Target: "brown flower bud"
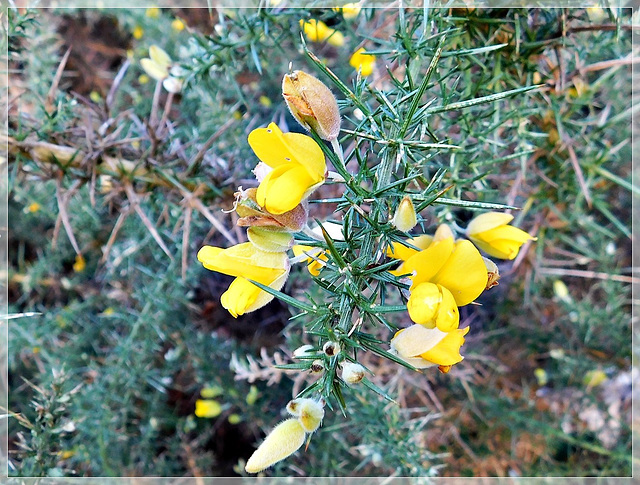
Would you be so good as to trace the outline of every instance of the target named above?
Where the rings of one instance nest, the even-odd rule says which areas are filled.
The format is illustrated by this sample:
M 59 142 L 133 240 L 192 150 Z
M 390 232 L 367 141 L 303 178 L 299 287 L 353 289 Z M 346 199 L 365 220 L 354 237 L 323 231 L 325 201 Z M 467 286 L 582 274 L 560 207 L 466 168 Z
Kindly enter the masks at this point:
M 284 76 L 282 87 L 283 97 L 293 117 L 306 129 L 315 131 L 322 139 L 330 141 L 336 139 L 340 130 L 340 118 L 339 109 L 335 98 L 328 87 L 316 78 L 302 71 L 298 70 Z

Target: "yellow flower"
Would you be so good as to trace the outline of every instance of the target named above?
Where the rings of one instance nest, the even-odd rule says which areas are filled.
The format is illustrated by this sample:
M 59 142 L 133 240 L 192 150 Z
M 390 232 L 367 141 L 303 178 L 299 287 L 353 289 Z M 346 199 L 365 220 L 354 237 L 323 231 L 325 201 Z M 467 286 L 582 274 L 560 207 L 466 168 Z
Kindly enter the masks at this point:
M 253 280 L 277 290 L 281 289 L 288 277 L 290 266 L 288 258 L 285 252 L 265 252 L 255 247 L 252 243 L 248 242 L 225 249 L 209 246 L 202 247 L 196 256 L 206 269 L 237 277 L 221 297 L 221 305 L 228 310 L 233 317 L 254 311 L 264 306 L 272 300 L 273 296 L 265 292 L 248 280 Z
M 365 48 L 360 48 L 352 55 L 349 62 L 351 66 L 356 69 L 360 69 L 362 76 L 368 76 L 372 74 L 374 69 L 376 59 L 374 55 L 370 54 L 365 54 Z
M 35 202 L 34 202 L 25 208 L 24 212 L 29 213 L 34 213 L 38 212 L 41 208 L 41 206 L 39 203 Z
M 427 248 L 409 256 L 399 268 L 390 272 L 397 276 L 408 273 L 412 281 L 411 292 L 420 284 L 427 282 L 442 286 L 450 292 L 455 300 L 457 306 L 463 306 L 470 303 L 478 297 L 486 287 L 488 279 L 488 273 L 484 260 L 477 249 L 468 241 L 462 240 L 456 242 L 447 225 L 441 225 Z
M 289 456 L 299 449 L 305 441 L 305 430 L 299 420 L 295 418 L 290 418 L 277 425 L 267 436 L 255 452 L 250 457 L 245 466 L 245 470 L 249 473 L 257 473 L 267 468 Z
M 342 33 L 329 27 L 322 21 L 314 19 L 309 19 L 308 21 L 300 20 L 300 24 L 306 37 L 313 42 L 322 42 L 326 41 L 331 45 L 337 47 L 344 45 L 344 37 Z
M 345 19 L 353 19 L 358 15 L 362 8 L 359 3 L 348 3 L 340 7 L 334 7 L 333 10 L 337 12 L 341 12 Z
M 316 188 L 324 182 L 326 167 L 325 157 L 319 145 L 310 137 L 297 133 L 283 133 L 275 123 L 270 123 L 268 127 L 253 130 L 248 137 L 248 142 L 259 159 L 268 166 L 272 168 L 260 183 L 256 195 L 256 200 L 258 204 L 272 214 L 278 215 L 292 210 Z
M 433 236 L 427 235 L 423 235 L 408 239 L 407 238 L 406 243 L 419 249 L 412 248 L 399 242 L 392 243 L 387 249 L 386 253 L 388 257 L 405 261 L 410 257 L 422 250 L 427 248 L 433 242 Z
M 325 251 L 320 248 L 304 245 L 294 245 L 292 249 L 296 257 L 306 254 L 309 256 L 303 261 L 308 262 L 307 270 L 314 276 L 318 276 L 321 269 L 325 266 L 325 262 L 328 261 L 328 257 Z
M 417 225 L 417 217 L 414 205 L 409 196 L 405 196 L 402 200 L 397 209 L 391 222 L 394 227 L 401 231 L 407 232 Z
M 198 417 L 205 418 L 212 418 L 216 417 L 220 415 L 222 411 L 222 407 L 218 401 L 211 399 L 197 399 L 195 405 L 195 410 L 194 414 Z
M 83 272 L 86 267 L 86 262 L 84 258 L 81 254 L 78 254 L 75 259 L 75 261 L 73 265 L 73 270 L 77 273 Z
M 181 19 L 177 18 L 173 20 L 171 24 L 172 29 L 173 29 L 178 32 L 184 30 L 185 26 L 184 22 Z
M 148 75 L 144 74 L 143 74 L 138 77 L 138 83 L 142 85 L 148 83 L 150 79 Z
M 467 235 L 475 245 L 489 255 L 497 258 L 513 260 L 517 255 L 521 246 L 527 241 L 538 239 L 519 229 L 507 224 L 513 220 L 513 216 L 509 214 L 494 212 L 488 212 L 475 217 L 469 224 L 466 231 Z
M 463 360 L 460 350 L 465 341 L 464 336 L 468 333 L 469 327 L 462 329 L 456 329 L 449 332 L 443 332 L 437 328 L 429 329 L 416 324 L 396 333 L 390 343 L 392 351 L 414 367 L 419 369 L 439 365 L 443 372 L 447 372 L 451 366 Z
M 158 81 L 162 81 L 164 87 L 168 92 L 177 93 L 181 91 L 183 81 L 179 73 L 181 70 L 179 66 L 174 66 L 172 61 L 168 54 L 162 49 L 156 45 L 152 45 L 149 49 L 149 58 L 144 58 L 140 60 L 141 66 L 148 75 Z
M 142 38 L 144 34 L 144 30 L 142 27 L 138 25 L 137 27 L 136 25 L 132 33 L 133 37 L 138 40 Z
M 145 15 L 150 18 L 157 19 L 160 15 L 160 9 L 156 7 L 151 7 L 146 9 Z
M 268 96 L 264 95 L 263 95 L 259 97 L 259 102 L 262 106 L 267 107 L 267 108 L 272 106 L 272 102 L 270 98 Z

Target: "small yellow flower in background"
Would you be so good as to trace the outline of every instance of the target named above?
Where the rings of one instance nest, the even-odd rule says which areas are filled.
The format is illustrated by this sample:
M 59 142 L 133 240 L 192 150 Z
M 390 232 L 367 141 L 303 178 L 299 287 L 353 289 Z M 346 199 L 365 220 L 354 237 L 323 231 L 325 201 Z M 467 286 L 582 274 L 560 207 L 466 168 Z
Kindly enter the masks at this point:
M 294 245 L 292 249 L 296 257 L 306 254 L 309 256 L 303 261 L 308 263 L 307 269 L 312 276 L 318 276 L 321 270 L 325 265 L 326 261 L 328 261 L 328 255 L 321 248 L 304 245 Z
M 207 399 L 211 399 L 219 396 L 223 394 L 223 392 L 224 392 L 222 388 L 218 386 L 209 386 L 211 387 L 206 387 L 201 390 L 200 394 L 203 398 Z
M 497 258 L 513 260 L 517 255 L 521 246 L 527 241 L 538 239 L 519 229 L 507 224 L 513 220 L 513 216 L 509 214 L 494 212 L 488 212 L 475 217 L 469 224 L 466 230 L 466 234 L 477 247 L 489 255 Z
M 534 371 L 534 375 L 536 378 L 537 382 L 539 386 L 546 386 L 548 383 L 548 375 L 547 373 L 544 369 L 540 368 L 536 368 Z
M 149 58 L 144 58 L 140 60 L 141 66 L 150 77 L 159 81 L 166 79 L 169 75 L 169 70 L 172 64 L 172 61 L 168 54 L 162 49 L 156 45 L 152 45 L 149 49 Z
M 75 261 L 73 265 L 73 268 L 74 272 L 79 273 L 83 271 L 86 267 L 86 262 L 84 258 L 81 254 L 78 254 L 75 259 Z
M 145 14 L 147 17 L 155 19 L 159 17 L 161 12 L 159 8 L 155 7 L 149 7 L 151 8 L 147 8 Z
M 348 3 L 340 7 L 334 7 L 333 10 L 339 13 L 341 12 L 344 18 L 349 20 L 357 17 L 360 12 L 362 8 L 359 1 L 358 3 Z
M 29 206 L 25 207 L 24 212 L 27 213 L 34 213 L 38 212 L 41 208 L 41 206 L 39 203 L 35 202 L 33 204 L 32 202 Z
M 59 452 L 60 457 L 62 460 L 66 460 L 74 456 L 77 453 L 73 450 L 65 450 Z
M 272 168 L 261 182 L 256 193 L 256 200 L 258 204 L 272 214 L 278 215 L 292 210 L 325 180 L 326 164 L 324 155 L 321 148 L 311 137 L 297 133 L 283 133 L 275 123 L 270 123 L 267 128 L 259 128 L 252 131 L 249 135 L 248 140 L 249 144 L 259 159 L 268 166 Z
M 221 304 L 233 317 L 254 311 L 264 306 L 271 301 L 274 297 L 259 288 L 249 281 L 250 279 L 277 290 L 281 289 L 289 274 L 290 265 L 286 253 L 269 253 L 256 248 L 250 241 L 224 249 L 211 246 L 204 246 L 198 253 L 197 257 L 206 269 L 237 277 L 221 297 Z
M 172 29 L 178 32 L 179 32 L 185 29 L 185 25 L 183 21 L 181 19 L 177 18 L 172 21 L 171 25 Z
M 442 372 L 448 372 L 451 366 L 464 360 L 459 351 L 465 340 L 464 336 L 468 333 L 469 327 L 462 329 L 456 329 L 449 332 L 443 332 L 436 328 L 429 329 L 421 325 L 415 324 L 396 333 L 390 343 L 392 351 L 412 366 L 418 369 L 427 368 L 438 364 Z
M 288 457 L 300 448 L 304 443 L 306 434 L 302 425 L 298 419 L 294 418 L 290 418 L 277 425 L 267 436 L 255 452 L 250 457 L 245 466 L 245 470 L 249 473 L 257 473 Z
M 399 230 L 405 232 L 411 231 L 410 230 L 417 225 L 417 217 L 414 205 L 410 197 L 406 195 L 402 200 L 397 209 L 391 222 L 394 227 Z
M 144 58 L 140 60 L 140 65 L 149 76 L 158 81 L 162 81 L 164 87 L 168 92 L 177 93 L 181 92 L 183 80 L 181 76 L 181 70 L 179 66 L 174 65 L 169 55 L 162 49 L 156 45 L 152 45 L 149 49 L 149 58 Z
M 144 29 L 140 26 L 139 25 L 135 27 L 132 33 L 133 37 L 138 40 L 142 38 L 144 34 Z
M 360 69 L 362 76 L 368 76 L 372 74 L 375 66 L 376 58 L 373 54 L 365 54 L 365 48 L 360 48 L 352 55 L 349 62 L 351 66 L 355 68 L 356 70 Z
M 233 425 L 239 424 L 242 420 L 242 417 L 239 415 L 234 413 L 234 414 L 229 415 L 228 420 L 229 423 Z
M 195 405 L 195 409 L 194 413 L 197 417 L 206 418 L 214 418 L 220 415 L 222 411 L 222 406 L 218 401 L 211 399 L 197 399 Z
M 300 24 L 307 39 L 313 42 L 327 42 L 331 45 L 337 47 L 344 45 L 344 37 L 342 33 L 329 27 L 322 21 L 315 19 L 306 20 L 301 19 Z
M 94 103 L 100 103 L 102 100 L 102 98 L 101 94 L 97 91 L 94 90 L 90 92 L 89 97 Z
M 330 89 L 318 79 L 303 71 L 297 70 L 289 74 L 285 74 L 282 85 L 282 91 L 284 99 L 293 117 L 308 131 L 314 130 L 322 139 L 330 141 L 335 140 L 339 134 L 341 121 L 337 102 Z
M 141 74 L 138 78 L 138 83 L 142 85 L 148 83 L 150 79 L 148 75 L 145 74 Z
M 107 307 L 103 312 L 98 315 L 101 316 L 112 316 L 115 312 L 115 310 L 111 307 Z
M 593 370 L 586 373 L 583 380 L 584 385 L 589 389 L 596 387 L 605 382 L 608 378 L 605 372 L 600 369 L 596 369 L 598 370 Z
M 253 406 L 256 402 L 258 398 L 259 394 L 258 388 L 254 385 L 252 385 L 245 399 L 246 403 L 250 406 Z
M 272 102 L 270 98 L 264 95 L 263 95 L 259 97 L 259 102 L 262 106 L 266 107 L 270 107 L 272 106 Z
M 572 299 L 569 293 L 569 291 L 566 285 L 563 281 L 558 279 L 553 282 L 553 288 L 554 294 L 557 299 L 566 303 L 571 303 Z

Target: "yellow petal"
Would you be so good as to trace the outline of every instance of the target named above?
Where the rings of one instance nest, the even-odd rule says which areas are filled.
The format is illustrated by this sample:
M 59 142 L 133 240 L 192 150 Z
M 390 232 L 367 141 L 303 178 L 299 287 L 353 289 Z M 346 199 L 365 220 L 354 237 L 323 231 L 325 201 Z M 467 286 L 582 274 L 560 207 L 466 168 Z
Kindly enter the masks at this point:
M 172 61 L 168 54 L 162 49 L 156 45 L 152 45 L 149 49 L 149 55 L 152 61 L 160 67 L 168 70 L 169 67 L 172 63 Z
M 198 417 L 207 418 L 212 418 L 216 417 L 222 413 L 222 407 L 219 402 L 211 399 L 197 399 L 195 405 L 195 410 L 194 414 Z
M 469 332 L 469 326 L 463 329 L 459 329 L 446 333 L 446 336 L 436 345 L 428 351 L 419 355 L 423 358 L 428 361 L 441 366 L 448 366 L 453 365 L 463 360 L 463 358 L 460 354 L 460 348 L 465 342 L 464 336 Z
M 441 331 L 436 328 L 428 329 L 421 325 L 416 324 L 398 332 L 393 338 L 390 343 L 391 347 L 395 350 L 403 357 L 416 357 L 428 351 L 438 344 L 443 339 L 447 336 L 447 333 Z
M 334 29 L 330 29 L 330 32 L 328 33 L 327 42 L 331 45 L 335 47 L 339 47 L 343 46 L 345 42 L 344 35 L 340 32 Z
M 210 246 L 206 246 L 200 249 L 197 256 L 199 261 L 208 269 L 232 276 L 248 278 L 267 285 L 289 269 L 289 262 L 286 253 L 270 253 L 259 250 L 249 241 L 223 250 Z
M 248 141 L 255 154 L 261 161 L 274 168 L 286 164 L 294 163 L 304 166 L 315 184 L 323 180 L 326 169 L 326 161 L 321 148 L 311 137 L 298 133 L 283 133 L 275 123 L 270 123 L 267 128 L 259 128 L 254 130 L 249 134 Z
M 468 225 L 466 231 L 469 236 L 477 234 L 502 225 L 506 225 L 513 220 L 513 216 L 510 214 L 495 212 L 487 212 L 489 213 L 484 213 L 472 219 Z
M 161 81 L 167 78 L 169 74 L 167 68 L 159 65 L 147 57 L 140 60 L 141 66 L 146 73 L 151 77 L 156 80 Z
M 433 237 L 428 235 L 422 235 L 417 237 L 406 240 L 407 243 L 420 249 L 418 250 L 408 247 L 399 242 L 392 242 L 388 247 L 386 253 L 389 257 L 405 261 L 410 257 L 429 246 L 433 240 Z
M 491 256 L 503 259 L 514 259 L 517 255 L 521 246 L 527 241 L 537 239 L 526 232 L 518 228 L 506 225 L 508 226 L 501 226 L 479 233 L 473 235 L 469 235 L 470 238 L 478 247 Z
M 249 313 L 261 308 L 273 300 L 274 296 L 262 290 L 246 279 L 238 276 L 231 284 L 227 290 L 221 296 L 220 301 L 223 307 L 235 318 L 246 313 Z M 288 270 L 271 281 L 258 281 L 276 290 L 280 290 L 288 278 L 289 273 Z
M 462 240 L 456 243 L 453 251 L 450 256 L 441 267 L 436 275 L 431 278 L 432 282 L 442 285 L 451 292 L 458 306 L 463 306 L 475 300 L 482 292 L 486 288 L 488 277 L 486 266 L 482 257 L 479 252 L 470 241 Z
M 300 448 L 305 440 L 305 430 L 299 421 L 295 418 L 290 418 L 281 423 L 273 429 L 258 448 L 252 455 L 246 463 L 245 470 L 249 473 L 257 473 L 280 461 L 292 454 Z
M 371 54 L 363 54 L 367 51 L 363 48 L 360 48 L 352 55 L 349 62 L 351 66 L 356 69 L 360 69 L 362 76 L 367 76 L 372 74 L 375 64 L 375 56 Z
M 259 205 L 263 207 L 272 214 L 279 215 L 294 209 L 303 199 L 308 189 L 314 185 L 313 181 L 304 167 L 291 163 L 292 164 L 281 165 L 270 171 L 260 184 L 256 194 L 256 200 Z
M 459 324 L 459 313 L 457 304 L 451 292 L 445 287 L 437 285 L 441 292 L 442 299 L 440 305 L 435 324 L 438 329 L 444 332 L 449 332 L 458 328 Z
M 414 287 L 411 291 L 410 297 L 407 303 L 407 307 L 411 320 L 418 324 L 422 325 L 428 328 L 434 328 L 436 319 L 442 298 L 441 292 L 438 286 L 432 283 L 424 282 Z
M 426 281 L 437 282 L 431 279 L 438 273 L 450 256 L 454 247 L 454 243 L 453 239 L 443 239 L 445 240 L 435 241 L 426 249 L 417 253 L 406 261 L 403 266 L 403 272 L 408 273 L 414 272 L 416 273 L 412 280 L 414 286 Z

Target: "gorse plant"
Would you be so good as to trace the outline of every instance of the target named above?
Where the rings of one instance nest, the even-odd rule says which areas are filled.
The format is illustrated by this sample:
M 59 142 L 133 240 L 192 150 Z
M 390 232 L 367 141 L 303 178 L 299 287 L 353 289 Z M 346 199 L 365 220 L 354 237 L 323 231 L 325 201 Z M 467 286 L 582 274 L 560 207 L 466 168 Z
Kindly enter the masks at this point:
M 335 7 L 297 9 L 273 0 L 254 8 L 8 11 L 9 131 L 0 136 L 9 146 L 10 273 L 10 326 L 10 471 L 15 475 L 200 476 L 265 474 L 421 476 L 452 475 L 623 475 L 631 462 L 628 417 L 630 283 L 636 281 L 630 259 L 630 198 L 640 190 L 631 184 L 626 104 L 632 84 L 622 74 L 631 59 L 628 17 L 615 10 L 555 9 L 456 9 Z
M 359 110 L 361 121 L 348 119 L 347 136 L 338 140 L 342 122 L 337 102 L 330 89 L 312 75 L 299 70 L 283 75 L 282 94 L 292 116 L 311 134 L 283 133 L 275 123 L 251 131 L 247 141 L 261 162 L 253 169 L 259 183 L 257 189 L 238 190 L 235 208 L 240 226 L 247 226 L 248 242 L 225 249 L 205 245 L 197 256 L 206 269 L 237 277 L 219 300 L 233 317 L 255 311 L 277 297 L 300 311 L 293 319 L 301 319 L 316 342 L 293 354 L 299 362 L 282 367 L 319 374 L 319 378 L 288 404 L 287 411 L 293 416 L 275 427 L 245 465 L 247 472 L 257 473 L 295 452 L 321 424 L 325 406 L 335 403 L 346 417 L 348 411 L 343 393 L 348 386 L 360 383 L 392 400 L 366 377 L 366 370 L 358 361 L 358 353 L 370 351 L 415 370 L 435 366 L 445 373 L 464 358 L 459 352 L 469 328 L 460 329 L 459 307 L 472 303 L 480 294 L 498 283 L 497 264 L 482 256 L 471 241 L 456 238 L 451 226 L 494 258 L 514 259 L 523 243 L 536 238 L 508 224 L 514 216 L 487 211 L 470 222 L 466 232 L 456 225 L 441 224 L 433 235 L 410 237 L 409 232 L 421 222 L 418 213 L 438 201 L 450 187 L 443 187 L 441 170 L 430 180 L 425 180 L 426 158 L 418 159 L 419 151 L 454 150 L 458 147 L 442 142 L 429 127 L 430 114 L 491 102 L 532 89 L 527 87 L 459 103 L 433 107 L 423 101 L 443 51 L 447 32 L 430 38 L 436 48 L 419 85 L 394 80 L 407 95 L 392 97 L 371 87 L 360 77 L 357 82 L 360 92 L 368 90 L 384 102 L 373 109 L 362 95 L 354 93 L 302 43 L 308 56 L 345 97 L 342 110 Z M 305 262 L 314 281 L 326 292 L 322 301 L 302 301 L 282 293 L 292 263 Z M 407 311 L 414 324 L 398 331 L 389 343 L 379 339 L 378 326 L 399 330 L 390 314 Z M 327 225 L 316 219 L 313 229 L 309 223 L 309 204 L 336 204 L 333 220 Z M 313 201 L 308 199 L 322 183 L 340 185 L 341 197 Z M 473 209 L 514 207 L 461 200 L 446 200 L 450 204 Z M 315 40 L 329 40 L 334 34 L 317 34 L 317 22 L 303 32 Z M 345 153 L 341 145 L 351 143 L 353 148 Z M 326 156 L 335 172 L 326 170 Z M 287 256 L 291 248 L 296 257 Z

